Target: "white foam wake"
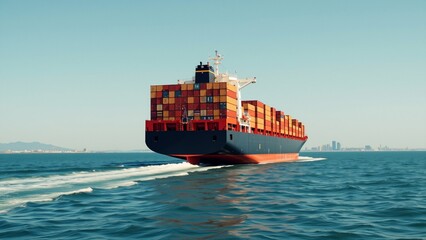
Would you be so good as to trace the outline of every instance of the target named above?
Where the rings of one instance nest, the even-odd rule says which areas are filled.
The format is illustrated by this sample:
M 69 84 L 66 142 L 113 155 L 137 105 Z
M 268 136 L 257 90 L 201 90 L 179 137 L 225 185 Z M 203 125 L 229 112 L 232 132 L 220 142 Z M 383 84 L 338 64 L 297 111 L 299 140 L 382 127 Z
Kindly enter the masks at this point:
M 317 161 L 326 160 L 326 158 L 316 158 L 305 156 L 299 156 L 297 163 L 298 162 L 310 162 Z
M 92 192 L 94 188 L 108 189 L 134 185 L 138 182 L 167 177 L 188 175 L 189 172 L 205 171 L 216 168 L 219 168 L 223 166 L 207 167 L 201 167 L 187 163 L 180 163 L 176 164 L 171 164 L 147 166 L 135 168 L 131 168 L 105 171 L 80 172 L 62 175 L 53 175 L 45 177 L 38 177 L 11 179 L 4 179 L 0 180 L 0 212 L 5 211 L 14 207 L 24 205 L 29 202 L 50 201 L 60 196 L 81 193 L 88 193 Z

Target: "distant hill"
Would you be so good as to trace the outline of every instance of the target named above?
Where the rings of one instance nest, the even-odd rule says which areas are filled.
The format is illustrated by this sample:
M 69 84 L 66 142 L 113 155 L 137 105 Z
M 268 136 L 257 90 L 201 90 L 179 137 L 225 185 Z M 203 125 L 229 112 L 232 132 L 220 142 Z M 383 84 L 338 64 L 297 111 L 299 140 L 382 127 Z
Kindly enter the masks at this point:
M 72 149 L 65 148 L 56 146 L 50 144 L 46 144 L 38 142 L 16 142 L 12 143 L 0 143 L 0 152 L 15 151 L 35 151 L 39 150 L 44 151 L 72 151 Z

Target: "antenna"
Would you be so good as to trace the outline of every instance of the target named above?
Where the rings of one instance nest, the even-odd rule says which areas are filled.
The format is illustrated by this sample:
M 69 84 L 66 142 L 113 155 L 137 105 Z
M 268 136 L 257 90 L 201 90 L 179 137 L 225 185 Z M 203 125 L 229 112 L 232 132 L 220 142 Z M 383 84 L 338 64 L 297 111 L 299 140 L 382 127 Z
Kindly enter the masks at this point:
M 219 74 L 219 65 L 221 64 L 221 60 L 223 60 L 223 58 L 220 54 L 219 55 L 217 50 L 216 49 L 215 52 L 215 57 L 211 58 L 210 59 L 210 60 L 214 60 L 215 70 L 215 75 L 218 76 Z

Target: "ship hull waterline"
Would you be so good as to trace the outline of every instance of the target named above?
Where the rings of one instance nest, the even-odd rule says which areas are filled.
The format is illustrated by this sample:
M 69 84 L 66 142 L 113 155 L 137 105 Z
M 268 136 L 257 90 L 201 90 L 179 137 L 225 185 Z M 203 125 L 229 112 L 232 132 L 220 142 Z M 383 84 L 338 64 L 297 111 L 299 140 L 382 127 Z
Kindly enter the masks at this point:
M 273 163 L 297 161 L 301 149 L 306 141 L 303 139 L 287 138 L 257 134 L 240 132 L 229 130 L 218 130 L 214 131 L 146 131 L 146 144 L 152 151 L 185 160 L 192 164 L 201 165 L 223 165 L 246 164 Z

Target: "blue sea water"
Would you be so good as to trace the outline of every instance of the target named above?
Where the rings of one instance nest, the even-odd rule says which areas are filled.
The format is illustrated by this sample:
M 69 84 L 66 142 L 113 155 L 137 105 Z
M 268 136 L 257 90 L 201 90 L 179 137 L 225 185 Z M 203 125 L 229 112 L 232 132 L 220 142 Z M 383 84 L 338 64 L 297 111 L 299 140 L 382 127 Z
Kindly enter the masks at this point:
M 76 154 L 0 154 L 0 239 L 7 239 L 426 239 L 426 152 L 336 152 L 332 153 L 302 153 L 299 161 L 292 163 L 205 167 L 194 166 L 175 159 L 152 153 Z

